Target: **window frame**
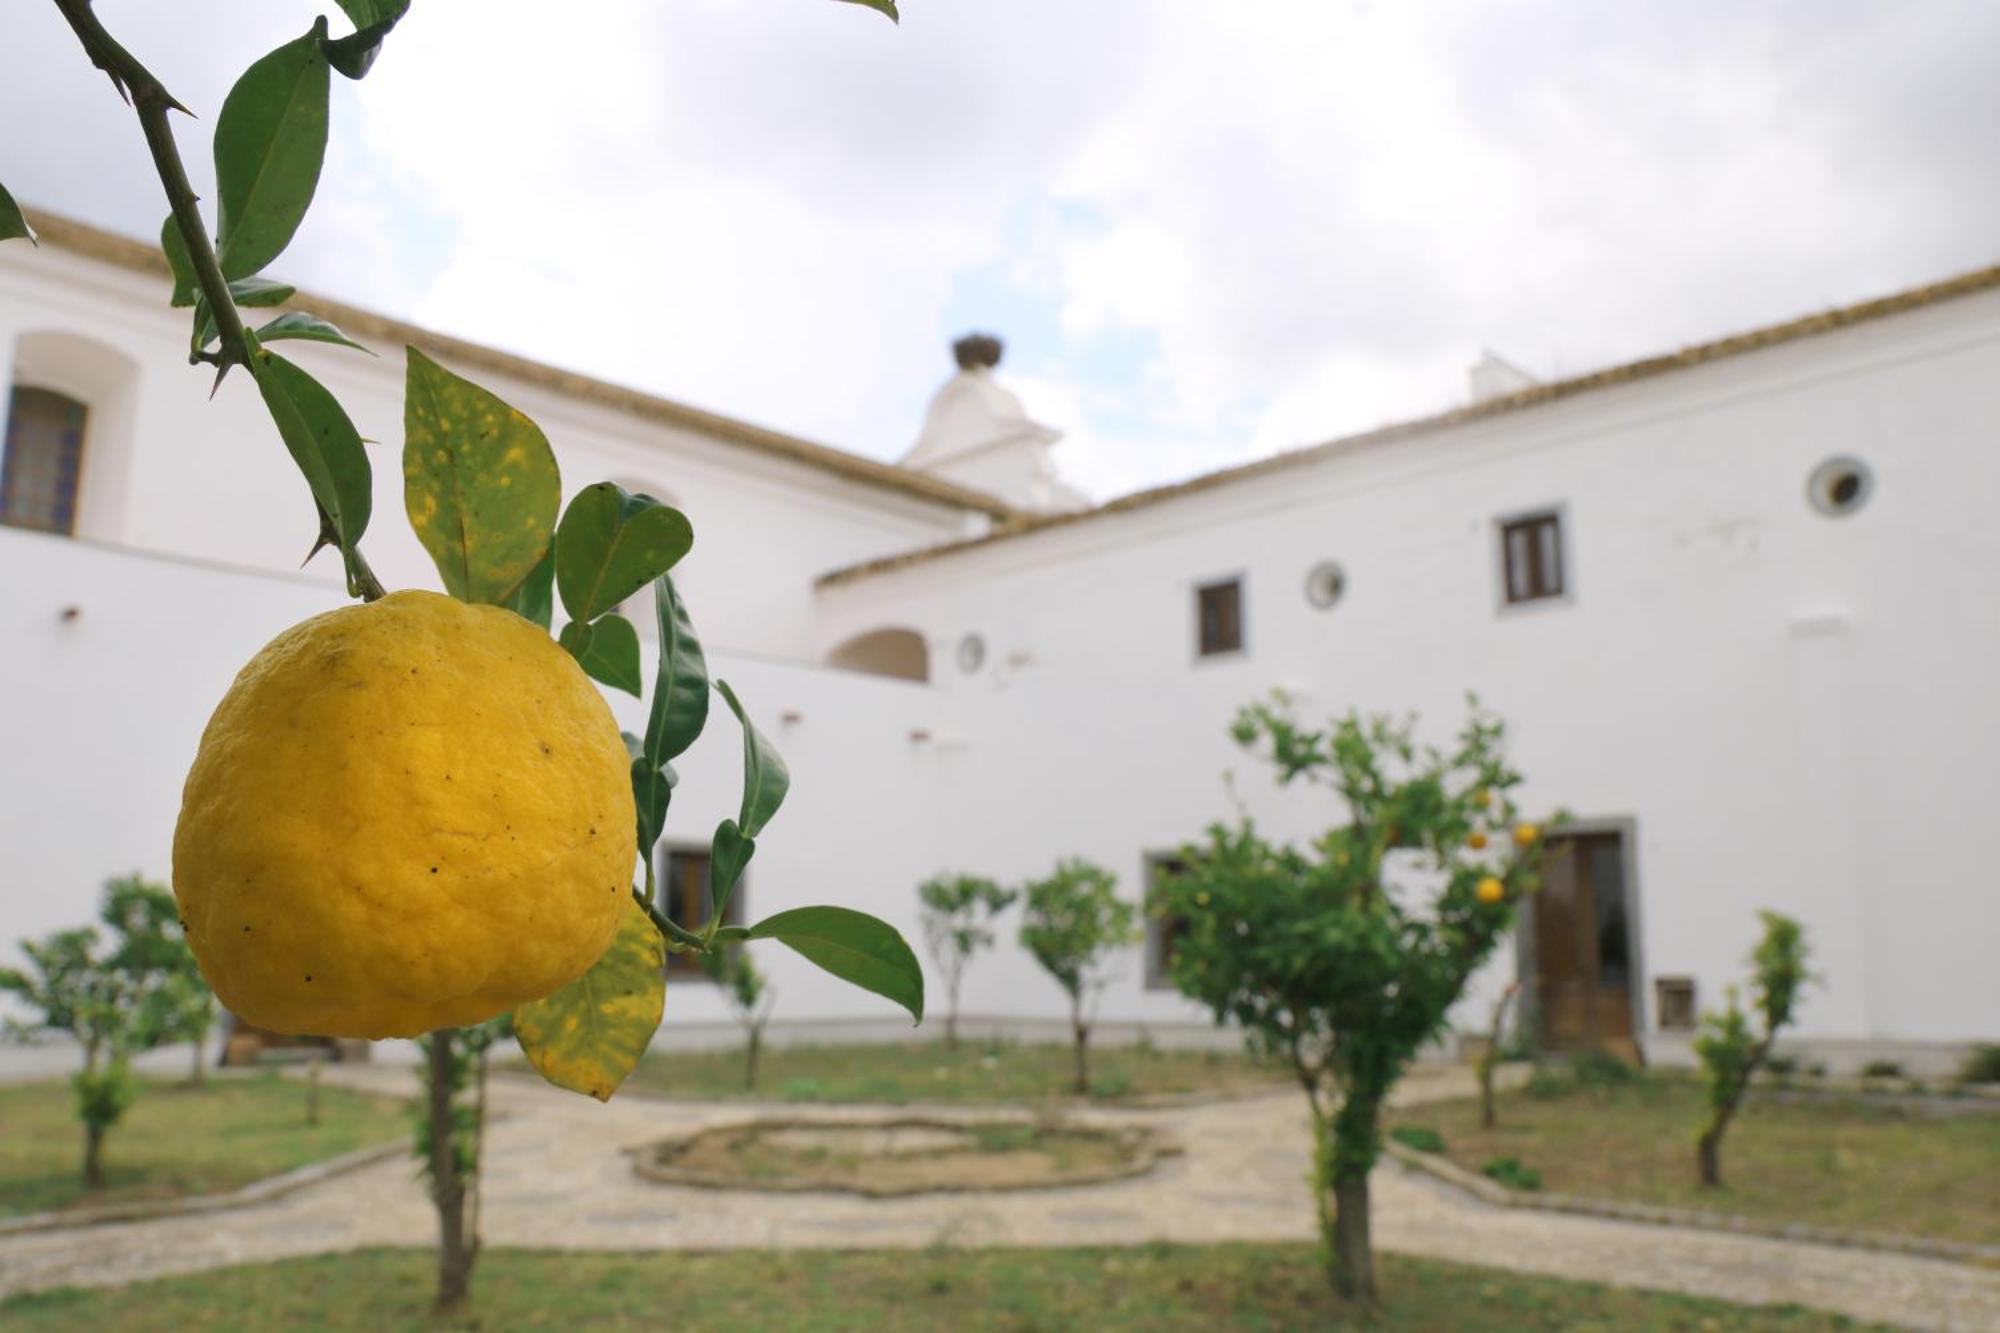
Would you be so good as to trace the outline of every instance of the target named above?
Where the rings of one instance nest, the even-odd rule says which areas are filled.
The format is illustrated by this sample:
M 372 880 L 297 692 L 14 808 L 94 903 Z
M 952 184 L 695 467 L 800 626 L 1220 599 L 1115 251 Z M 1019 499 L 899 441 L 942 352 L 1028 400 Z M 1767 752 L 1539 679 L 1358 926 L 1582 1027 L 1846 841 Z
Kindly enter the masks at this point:
M 7 408 L 0 432 L 0 526 L 67 537 L 76 536 L 83 500 L 83 478 L 89 452 L 93 403 L 59 388 L 17 379 L 8 386 Z M 74 419 L 61 424 L 57 441 L 55 509 L 68 520 L 60 526 L 26 521 L 10 516 L 6 509 L 8 496 L 7 479 L 20 464 L 15 451 L 16 436 L 22 425 L 21 395 L 34 393 L 59 402 Z
M 661 909 L 678 925 L 697 932 L 705 922 L 713 901 L 712 868 L 712 850 L 709 846 L 686 842 L 662 842 L 656 848 L 656 880 Z M 704 863 L 700 920 L 688 922 L 675 913 L 680 889 L 672 873 L 675 857 L 697 857 Z M 694 954 L 667 951 L 665 974 L 676 981 L 713 981 Z M 723 914 L 723 925 L 743 925 L 748 870 L 739 878 Z
M 1564 501 L 1522 508 L 1496 516 L 1493 521 L 1493 533 L 1496 544 L 1495 585 L 1498 611 L 1505 615 L 1573 604 L 1576 584 L 1568 505 Z M 1555 540 L 1555 561 L 1557 581 L 1555 590 L 1517 599 L 1513 597 L 1509 536 L 1515 529 L 1544 523 L 1553 525 Z
M 1197 665 L 1246 658 L 1248 654 L 1247 571 L 1239 570 L 1195 579 L 1189 582 L 1193 659 Z M 1235 646 L 1226 648 L 1206 649 L 1204 635 L 1204 596 L 1212 591 L 1229 587 L 1235 588 Z

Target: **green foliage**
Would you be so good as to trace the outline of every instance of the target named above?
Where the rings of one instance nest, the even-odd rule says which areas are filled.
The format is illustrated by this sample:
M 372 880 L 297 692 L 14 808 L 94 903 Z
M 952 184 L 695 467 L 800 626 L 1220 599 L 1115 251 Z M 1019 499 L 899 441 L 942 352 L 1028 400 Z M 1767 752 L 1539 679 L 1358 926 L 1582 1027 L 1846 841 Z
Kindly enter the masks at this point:
M 463 601 L 503 605 L 544 558 L 555 530 L 561 486 L 556 460 L 544 433 L 534 422 L 487 390 L 443 368 L 413 346 L 407 352 L 403 461 L 406 509 L 411 526 L 435 564 L 448 592 Z
M 1446 1143 L 1442 1135 L 1435 1130 L 1427 1127 L 1412 1125 L 1399 1125 L 1390 1130 L 1388 1137 L 1414 1150 L 1427 1153 L 1441 1153 L 1445 1151 Z
M 126 1059 L 112 1060 L 99 1069 L 80 1071 L 72 1076 L 77 1118 L 86 1127 L 101 1134 L 116 1125 L 136 1099 L 138 1088 Z
M 348 338 L 334 324 L 309 314 L 294 311 L 284 314 L 259 327 L 255 332 L 258 342 L 266 344 L 281 340 L 306 340 L 334 344 L 373 354 L 364 347 Z M 276 289 L 284 293 L 275 300 L 263 303 L 274 304 L 287 298 L 293 289 L 281 286 Z M 260 303 L 238 296 L 238 304 L 248 306 Z M 269 293 L 256 293 L 261 297 Z M 251 278 L 249 282 L 261 281 Z
M 589 621 L 613 608 L 669 570 L 690 550 L 694 539 L 686 516 L 649 496 L 629 494 L 614 483 L 600 482 L 580 490 L 563 513 L 556 535 L 557 559 L 556 584 L 563 606 L 573 620 Z
M 12 195 L 5 189 L 4 185 L 0 185 L 0 241 L 19 238 L 29 240 L 32 245 L 38 245 L 38 239 Z
M 1272 842 L 1249 819 L 1210 828 L 1206 843 L 1185 850 L 1186 871 L 1156 883 L 1151 907 L 1181 924 L 1169 972 L 1178 988 L 1243 1029 L 1251 1046 L 1288 1063 L 1309 1098 L 1317 1131 L 1316 1176 L 1322 1196 L 1344 1182 L 1363 1181 L 1379 1155 L 1379 1111 L 1389 1091 L 1424 1044 L 1438 1036 L 1468 980 L 1512 924 L 1515 902 L 1540 884 L 1536 840 L 1511 836 L 1518 813 L 1511 794 L 1522 780 L 1503 758 L 1503 725 L 1476 705 L 1450 750 L 1418 745 L 1411 722 L 1349 714 L 1322 731 L 1300 725 L 1283 695 L 1240 711 L 1231 730 L 1238 742 L 1273 763 L 1280 786 L 1304 781 L 1330 790 L 1345 817 L 1307 846 Z M 1365 1296 L 1372 1286 L 1372 1260 L 1332 1252 L 1338 1218 L 1322 1206 L 1331 1277 L 1345 1294 Z M 1502 886 L 1499 901 L 1481 902 L 1479 886 L 1490 879 Z
M 328 137 L 329 66 L 322 44 L 327 28 L 322 18 L 309 34 L 285 44 L 253 64 L 237 81 L 223 103 L 213 142 L 217 189 L 218 262 L 225 278 L 238 279 L 259 272 L 286 248 L 304 217 L 316 189 Z
M 1483 1174 L 1509 1189 L 1532 1192 L 1542 1189 L 1543 1178 L 1540 1172 L 1523 1164 L 1514 1156 L 1501 1156 L 1489 1160 L 1480 1168 Z
M 360 79 L 369 71 L 379 52 L 383 40 L 407 11 L 410 0 L 337 0 L 341 8 L 355 25 L 355 32 L 339 39 L 322 39 L 323 49 L 332 68 L 351 79 Z
M 1604 1088 L 1625 1086 L 1640 1080 L 1643 1073 L 1628 1062 L 1609 1052 L 1595 1049 L 1587 1049 L 1577 1053 L 1570 1062 L 1570 1073 L 1578 1085 L 1587 1088 Z
M 430 1113 L 435 1073 L 430 1055 L 438 1041 L 446 1043 L 449 1056 L 445 1073 L 446 1096 L 450 1104 L 448 1123 L 450 1164 L 460 1181 L 476 1181 L 480 1165 L 485 1117 L 484 1086 L 486 1060 L 491 1047 L 511 1034 L 511 1016 L 503 1015 L 473 1027 L 440 1030 L 417 1040 L 426 1057 L 418 1066 L 425 1095 L 413 1105 L 413 1153 L 420 1162 L 420 1173 L 435 1191 L 437 1187 L 434 1125 Z
M 777 939 L 824 970 L 852 984 L 881 995 L 906 1008 L 916 1020 L 921 1020 L 924 1004 L 924 978 L 919 962 L 901 935 L 890 926 L 869 915 L 841 907 L 819 906 L 793 909 L 772 916 L 745 930 L 734 929 L 717 931 L 717 940 Z
M 617 613 L 609 613 L 590 623 L 573 621 L 564 626 L 559 642 L 594 679 L 637 697 L 643 697 L 640 652 L 637 632 L 630 622 Z
M 757 967 L 748 951 L 739 945 L 716 948 L 698 956 L 700 965 L 708 977 L 717 984 L 729 1002 L 736 1019 L 746 1032 L 744 1087 L 753 1089 L 757 1086 L 762 1034 L 775 998 L 767 979 Z
M 1752 1009 L 1761 1026 L 1755 1031 L 1735 986 L 1727 987 L 1725 1009 L 1704 1014 L 1693 1048 L 1707 1075 L 1710 1116 L 1697 1138 L 1697 1168 L 1703 1184 L 1720 1185 L 1719 1157 L 1721 1141 L 1755 1074 L 1768 1058 L 1780 1030 L 1794 1021 L 1798 997 L 1809 977 L 1803 929 L 1797 921 L 1772 911 L 1761 911 L 1762 934 L 1752 953 Z
M 1864 1078 L 1898 1079 L 1904 1077 L 1905 1071 L 1903 1065 L 1896 1061 L 1884 1059 L 1867 1061 L 1860 1070 Z
M 336 398 L 305 371 L 270 352 L 259 352 L 250 363 L 253 376 L 284 442 L 307 481 L 321 520 L 321 544 L 336 544 L 348 560 L 350 592 L 358 586 L 353 562 L 372 513 L 372 469 L 358 432 Z
M 960 990 L 964 974 L 974 956 L 996 942 L 991 920 L 1017 900 L 1019 891 L 1008 889 L 987 878 L 964 874 L 936 876 L 918 886 L 922 925 L 929 954 L 944 977 L 949 1004 L 947 1020 L 947 1042 L 955 1042 Z
M 1961 1081 L 1967 1084 L 2000 1084 L 2000 1044 L 1983 1043 L 1976 1046 L 1967 1057 L 1960 1074 Z
M 100 909 L 100 920 L 111 930 L 115 943 L 108 965 L 144 979 L 136 1009 L 137 1041 L 142 1048 L 182 1041 L 195 1042 L 198 1052 L 218 1017 L 215 999 L 201 975 L 180 920 L 177 904 L 170 889 L 134 876 L 108 882 Z
M 896 0 L 845 0 L 843 2 L 857 4 L 876 11 L 888 17 L 894 22 L 899 22 L 899 15 Z
M 1050 876 L 1027 883 L 1023 891 L 1022 945 L 1075 1002 L 1087 1000 L 1109 983 L 1112 955 L 1144 938 L 1135 905 L 1117 896 L 1114 874 L 1079 857 L 1061 861 Z
M 789 788 L 789 771 L 776 750 L 751 721 L 729 684 L 717 680 L 716 688 L 740 723 L 744 747 L 744 774 L 740 809 L 736 820 L 724 819 L 713 837 L 711 852 L 711 880 L 717 917 L 721 915 L 741 874 L 754 854 L 756 836 L 777 810 Z

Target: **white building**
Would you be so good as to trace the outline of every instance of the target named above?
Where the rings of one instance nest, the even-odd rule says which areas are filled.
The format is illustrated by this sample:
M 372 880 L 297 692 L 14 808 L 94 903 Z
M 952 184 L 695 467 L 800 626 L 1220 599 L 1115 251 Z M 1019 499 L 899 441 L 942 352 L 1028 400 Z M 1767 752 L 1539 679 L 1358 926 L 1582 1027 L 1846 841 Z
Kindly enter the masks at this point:
M 299 300 L 383 354 L 301 350 L 378 446 L 370 559 L 389 586 L 434 585 L 434 572 L 400 518 L 401 343 L 413 343 L 519 406 L 549 432 L 570 490 L 605 478 L 670 499 L 694 518 L 698 543 L 679 576 L 717 673 L 735 683 L 794 768 L 794 788 L 745 882 L 751 916 L 810 901 L 848 902 L 915 930 L 914 884 L 944 868 L 1019 879 L 1078 853 L 1112 868 L 1137 897 L 1153 863 L 1244 802 L 1267 827 L 1304 836 L 1327 822 L 1323 798 L 1276 791 L 1225 735 L 1235 707 L 1281 686 L 1321 713 L 1417 709 L 1437 729 L 1456 725 L 1468 689 L 1506 717 L 1530 806 L 1574 811 L 1581 873 L 1552 887 L 1458 1015 L 1468 1029 L 1518 968 L 1552 1037 L 1630 1041 L 1657 1059 L 1684 1058 L 1688 1018 L 1742 977 L 1760 906 L 1804 920 L 1824 982 L 1807 996 L 1799 1037 L 1842 1065 L 1885 1052 L 1917 1069 L 1946 1068 L 1966 1042 L 2000 1036 L 2000 898 L 1984 882 L 2000 778 L 2000 267 L 1888 298 L 1559 383 L 1536 384 L 1489 356 L 1468 407 L 1085 509 L 1050 465 L 1055 438 L 992 378 L 998 349 L 969 339 L 903 467 L 884 465 L 319 300 Z M 104 877 L 136 869 L 164 879 L 181 778 L 207 714 L 240 663 L 282 626 L 343 601 L 331 560 L 298 571 L 309 500 L 248 383 L 229 383 L 215 401 L 185 361 L 185 313 L 166 308 L 163 261 L 150 247 L 46 217 L 41 248 L 0 245 L 0 370 L 13 385 L 0 520 L 0 830 L 12 870 L 0 883 L 0 943 L 84 920 Z M 692 890 L 703 838 L 735 806 L 737 738 L 719 722 L 683 765 L 665 880 Z M 887 1007 L 774 949 L 779 1022 L 851 1033 L 895 1029 Z M 1018 1031 L 1057 1019 L 1062 997 L 1018 949 L 1003 946 L 969 974 L 967 1013 Z M 1102 999 L 1106 1024 L 1190 1037 L 1208 1020 L 1161 981 L 1154 940 Z M 669 1026 L 687 1032 L 721 1020 L 718 996 L 678 975 L 669 988 Z

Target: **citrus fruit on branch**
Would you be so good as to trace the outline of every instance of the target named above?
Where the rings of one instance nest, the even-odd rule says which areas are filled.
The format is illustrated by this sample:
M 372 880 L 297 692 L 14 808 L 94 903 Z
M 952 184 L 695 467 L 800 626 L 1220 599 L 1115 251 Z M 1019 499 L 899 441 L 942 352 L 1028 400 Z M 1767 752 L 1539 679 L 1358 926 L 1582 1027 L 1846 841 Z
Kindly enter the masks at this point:
M 537 626 L 510 611 L 418 590 L 312 617 L 278 635 L 244 667 L 211 718 L 188 777 L 174 843 L 174 884 L 190 945 L 221 1002 L 245 1021 L 280 1033 L 385 1038 L 477 1023 L 567 985 L 599 959 L 616 931 L 631 884 L 637 837 L 626 750 L 608 707 L 581 667 Z

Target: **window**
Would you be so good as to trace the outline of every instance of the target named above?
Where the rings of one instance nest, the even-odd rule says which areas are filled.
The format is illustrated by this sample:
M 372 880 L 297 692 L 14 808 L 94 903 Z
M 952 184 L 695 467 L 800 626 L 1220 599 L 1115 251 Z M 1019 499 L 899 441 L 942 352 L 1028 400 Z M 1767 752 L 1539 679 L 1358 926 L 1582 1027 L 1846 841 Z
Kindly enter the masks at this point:
M 666 848 L 657 890 L 658 900 L 672 921 L 690 931 L 698 931 L 706 925 L 712 909 L 711 857 L 706 848 Z M 669 952 L 667 956 L 667 971 L 670 976 L 683 976 L 691 979 L 707 977 L 693 954 Z M 738 925 L 742 923 L 745 882 L 740 877 L 723 914 L 723 925 Z
M 1242 579 L 1234 578 L 1199 586 L 1196 591 L 1198 655 L 1203 657 L 1240 652 L 1243 648 Z
M 1174 915 L 1154 915 L 1149 906 L 1145 920 L 1145 988 L 1151 990 L 1170 990 L 1175 988 L 1171 976 L 1171 963 L 1177 942 L 1186 929 L 1185 921 Z M 1149 891 L 1164 879 L 1184 873 L 1186 866 L 1178 856 L 1156 855 L 1147 858 L 1146 878 Z
M 1655 978 L 1657 1023 L 1661 1031 L 1693 1031 L 1697 1025 L 1696 989 L 1694 978 L 1681 976 L 1671 977 L 1663 976 Z
M 1503 559 L 1505 601 L 1510 605 L 1563 596 L 1565 589 L 1560 515 L 1552 511 L 1505 521 L 1500 527 Z
M 0 460 L 0 524 L 68 535 L 74 531 L 86 412 L 84 404 L 59 393 L 39 388 L 14 387 L 7 421 L 4 460 Z

